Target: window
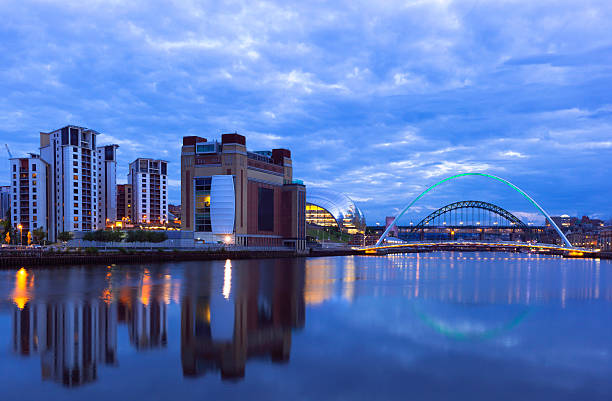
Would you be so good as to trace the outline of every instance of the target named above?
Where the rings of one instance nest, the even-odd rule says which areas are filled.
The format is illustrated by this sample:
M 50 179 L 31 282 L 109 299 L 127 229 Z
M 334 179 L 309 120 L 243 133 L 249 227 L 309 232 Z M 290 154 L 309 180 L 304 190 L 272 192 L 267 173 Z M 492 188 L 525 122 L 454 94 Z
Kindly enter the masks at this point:
M 74 182 L 73 185 L 74 183 L 74 187 L 78 187 L 78 182 Z
M 78 227 L 78 223 L 74 223 L 74 228 L 78 228 L 76 229 L 80 228 Z
M 78 154 L 73 154 L 73 159 L 78 159 Z
M 73 192 L 74 194 L 78 194 L 78 189 L 74 189 Z
M 73 166 L 78 166 L 78 161 L 73 161 Z M 59 173 L 59 168 L 58 171 Z
M 37 221 L 37 216 L 32 216 L 32 220 L 35 221 Z
M 33 195 L 32 199 L 36 200 L 37 199 L 37 195 Z
M 74 196 L 74 200 L 77 201 L 78 201 L 78 196 Z M 58 199 L 59 199 L 59 198 L 58 197 Z
M 195 179 L 195 230 L 201 232 L 208 232 L 212 231 L 211 227 L 210 206 L 211 177 L 207 177 L 205 178 L 199 178 Z
M 16 164 L 13 164 L 13 171 L 16 172 Z M 14 176 L 15 178 L 15 175 Z
M 36 178 L 37 176 L 37 174 L 36 173 L 32 173 L 32 178 Z
M 76 173 L 74 176 L 73 174 L 73 179 L 76 180 L 78 180 L 78 176 Z
M 37 188 L 35 187 L 33 187 L 32 190 L 32 192 L 37 192 Z
M 74 214 L 77 215 L 79 214 L 78 210 L 74 210 Z
M 32 185 L 36 185 L 36 180 L 33 180 L 32 183 Z
M 77 208 L 78 208 L 78 203 L 74 203 L 74 207 Z
M 37 206 L 37 202 L 32 202 L 32 206 L 35 207 Z
M 31 170 L 33 171 L 37 171 L 36 168 L 36 164 L 32 164 L 31 166 Z

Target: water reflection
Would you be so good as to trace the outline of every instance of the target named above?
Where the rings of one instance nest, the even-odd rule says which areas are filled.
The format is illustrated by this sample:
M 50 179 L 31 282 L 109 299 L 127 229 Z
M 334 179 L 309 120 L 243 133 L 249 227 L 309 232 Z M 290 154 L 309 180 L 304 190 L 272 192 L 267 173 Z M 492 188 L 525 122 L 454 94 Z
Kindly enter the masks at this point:
M 468 352 L 471 356 L 488 352 L 498 355 L 501 351 L 493 346 L 510 347 L 523 341 L 536 348 L 519 354 L 534 358 L 540 347 L 543 353 L 573 348 L 581 361 L 597 366 L 610 360 L 610 350 L 601 339 L 612 333 L 609 322 L 599 316 L 610 312 L 612 297 L 612 264 L 595 260 L 570 260 L 523 255 L 440 253 L 389 256 L 204 262 L 134 266 L 77 267 L 52 269 L 23 269 L 2 273 L 4 280 L 0 280 L 0 322 L 10 319 L 12 355 L 40 359 L 40 377 L 70 388 L 97 381 L 102 366 L 121 371 L 120 358 L 132 358 L 126 350 L 167 355 L 166 359 L 179 361 L 173 373 L 186 378 L 244 379 L 250 361 L 268 361 L 274 366 L 290 361 L 297 333 L 306 332 L 306 309 L 322 336 L 293 350 L 303 355 L 324 348 L 327 339 L 338 348 L 360 334 L 358 351 L 333 356 L 333 347 L 323 357 L 330 366 L 343 358 L 349 372 L 367 348 L 371 352 L 386 341 L 393 342 L 398 353 L 426 349 Z M 575 327 L 578 320 L 594 345 L 591 355 L 579 336 L 556 334 Z M 574 315 L 560 313 L 573 305 L 582 307 Z M 537 308 L 552 306 L 551 313 L 539 316 Z M 601 334 L 588 329 L 602 324 Z M 553 349 L 546 339 L 556 335 Z M 484 346 L 471 348 L 469 342 L 480 342 Z
M 236 379 L 244 376 L 246 361 L 251 358 L 266 357 L 273 362 L 285 362 L 289 360 L 291 344 L 291 330 L 305 326 L 305 311 L 302 293 L 304 282 L 304 265 L 295 263 L 287 266 L 287 261 L 278 260 L 269 268 L 262 269 L 257 264 L 250 268 L 237 270 L 234 280 L 233 325 L 229 339 L 215 338 L 211 329 L 211 320 L 216 311 L 211 308 L 212 286 L 200 284 L 210 282 L 211 269 L 185 271 L 185 283 L 197 283 L 201 285 L 189 285 L 181 302 L 181 359 L 184 376 L 200 376 L 212 371 L 220 371 L 222 379 Z M 231 279 L 231 263 L 225 263 L 223 296 L 227 298 L 229 283 Z

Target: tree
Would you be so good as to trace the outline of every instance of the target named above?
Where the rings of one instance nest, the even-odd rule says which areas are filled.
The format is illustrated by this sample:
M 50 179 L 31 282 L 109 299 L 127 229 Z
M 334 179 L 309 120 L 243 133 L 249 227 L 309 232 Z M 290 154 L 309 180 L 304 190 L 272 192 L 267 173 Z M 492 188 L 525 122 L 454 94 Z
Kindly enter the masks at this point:
M 42 227 L 40 227 L 33 231 L 33 233 L 34 241 L 39 244 L 47 237 L 47 233 L 44 231 Z
M 32 243 L 32 234 L 29 230 L 27 233 L 27 245 L 31 245 Z
M 5 237 L 5 242 L 8 244 L 10 244 L 11 240 L 10 232 L 8 231 L 7 230 Z
M 64 231 L 59 233 L 57 238 L 58 238 L 59 241 L 66 242 L 72 239 L 73 237 L 73 233 L 71 232 Z
M 93 232 L 88 232 L 84 235 L 83 239 L 88 241 L 109 242 L 121 242 L 123 237 L 123 233 L 119 231 L 102 230 L 98 230 Z

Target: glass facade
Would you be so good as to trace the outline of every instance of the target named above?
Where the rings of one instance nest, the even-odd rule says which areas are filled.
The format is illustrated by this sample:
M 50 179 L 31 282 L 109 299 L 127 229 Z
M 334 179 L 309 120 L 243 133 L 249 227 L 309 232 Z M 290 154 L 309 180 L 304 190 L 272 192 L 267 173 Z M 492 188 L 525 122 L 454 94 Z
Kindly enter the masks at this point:
M 211 219 L 210 203 L 211 195 L 211 177 L 206 177 L 202 178 L 195 178 L 195 231 L 200 232 L 212 232 Z
M 365 217 L 361 211 L 349 197 L 344 194 L 330 190 L 321 188 L 308 189 L 306 196 L 306 219 L 307 223 L 322 226 L 328 226 L 337 227 L 342 231 L 350 234 L 365 233 Z
M 306 219 L 309 223 L 325 227 L 335 227 L 339 228 L 338 224 L 336 220 L 331 213 L 319 206 L 312 204 L 306 204 Z

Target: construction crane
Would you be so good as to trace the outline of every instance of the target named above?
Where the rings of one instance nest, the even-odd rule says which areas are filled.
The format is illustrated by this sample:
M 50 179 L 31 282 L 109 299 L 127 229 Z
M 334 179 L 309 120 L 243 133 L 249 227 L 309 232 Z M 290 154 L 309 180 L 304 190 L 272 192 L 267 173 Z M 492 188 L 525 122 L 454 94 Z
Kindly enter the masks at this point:
M 13 156 L 12 153 L 11 153 L 9 148 L 8 145 L 9 144 L 5 144 L 6 149 L 9 155 L 9 159 L 10 157 L 12 160 Z

